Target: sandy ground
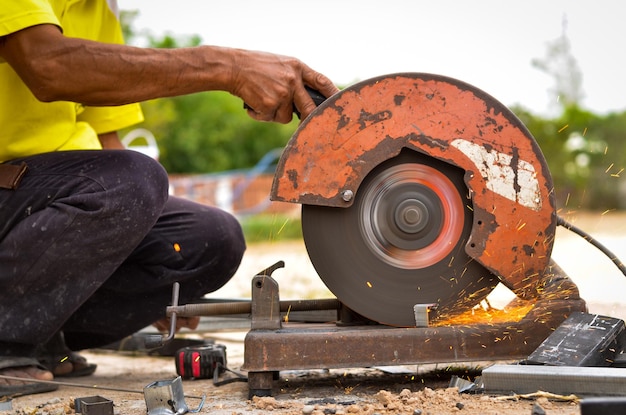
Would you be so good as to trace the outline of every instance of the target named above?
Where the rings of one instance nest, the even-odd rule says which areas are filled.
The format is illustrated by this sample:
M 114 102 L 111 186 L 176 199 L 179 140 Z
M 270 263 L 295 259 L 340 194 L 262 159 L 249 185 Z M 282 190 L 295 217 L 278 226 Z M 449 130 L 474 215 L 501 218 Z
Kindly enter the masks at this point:
M 234 383 L 217 387 L 209 380 L 187 380 L 183 382 L 188 408 L 195 409 L 199 403 L 198 396 L 205 395 L 207 399 L 201 413 L 224 414 L 256 414 L 260 413 L 293 414 L 311 413 L 316 414 L 493 414 L 512 415 L 538 413 L 539 406 L 548 414 L 581 414 L 578 402 L 537 396 L 527 399 L 506 396 L 459 394 L 457 390 L 448 388 L 451 375 L 468 378 L 480 374 L 480 366 L 439 365 L 401 368 L 394 374 L 376 368 L 321 371 L 283 371 L 274 386 L 273 397 L 249 400 L 247 383 Z M 26 414 L 72 414 L 74 398 L 100 396 L 114 402 L 115 414 L 146 414 L 143 388 L 154 381 L 173 379 L 176 375 L 173 358 L 149 356 L 141 353 L 127 353 L 93 350 L 84 354 L 99 366 L 94 376 L 69 380 L 83 385 L 110 388 L 125 388 L 127 392 L 64 385 L 54 392 L 14 399 L 7 413 Z M 626 320 L 625 300 L 626 279 L 609 259 L 578 236 L 559 227 L 554 248 L 553 257 L 577 285 L 591 312 Z M 210 296 L 217 298 L 249 298 L 251 277 L 280 259 L 285 261 L 286 267 L 275 272 L 274 276 L 280 284 L 281 298 L 325 298 L 332 296 L 317 277 L 301 242 L 269 243 L 250 246 L 238 273 L 228 285 Z M 618 258 L 626 258 L 626 213 L 578 214 L 563 215 L 577 226 L 585 230 L 615 253 Z M 245 330 L 200 333 L 227 347 L 228 368 L 238 371 L 243 361 L 243 341 Z M 506 304 L 513 296 L 508 290 L 498 287 L 490 297 L 491 304 L 497 307 Z

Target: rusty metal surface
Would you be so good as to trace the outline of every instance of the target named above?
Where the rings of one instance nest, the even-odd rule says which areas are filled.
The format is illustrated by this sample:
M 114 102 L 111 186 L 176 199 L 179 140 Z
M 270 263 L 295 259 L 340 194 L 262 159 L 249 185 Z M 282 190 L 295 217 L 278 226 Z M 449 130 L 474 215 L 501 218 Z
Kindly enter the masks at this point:
M 533 137 L 514 114 L 491 96 L 464 82 L 437 75 L 410 73 L 378 77 L 353 85 L 325 101 L 305 120 L 289 142 L 278 165 L 271 193 L 272 200 L 312 205 L 339 207 L 350 206 L 360 185 L 369 172 L 382 162 L 398 155 L 403 148 L 408 148 L 465 169 L 465 181 L 470 193 L 474 219 L 471 237 L 464 247 L 467 253 L 497 276 L 521 298 L 535 298 L 542 289 L 540 280 L 548 264 L 554 240 L 556 224 L 553 184 L 545 159 Z
M 331 324 L 312 325 L 292 324 L 283 324 L 275 330 L 252 330 L 246 335 L 243 369 L 249 371 L 249 379 L 255 391 L 265 393 L 271 386 L 271 374 L 281 370 L 304 369 L 322 369 L 436 363 L 511 360 L 527 358 L 572 312 L 586 310 L 586 303 L 579 297 L 577 288 L 555 264 L 551 264 L 550 277 L 546 278 L 546 289 L 527 314 L 521 320 L 490 324 L 483 322 L 423 328 L 397 328 L 379 325 L 369 325 L 342 327 Z M 517 298 L 514 302 L 529 302 Z

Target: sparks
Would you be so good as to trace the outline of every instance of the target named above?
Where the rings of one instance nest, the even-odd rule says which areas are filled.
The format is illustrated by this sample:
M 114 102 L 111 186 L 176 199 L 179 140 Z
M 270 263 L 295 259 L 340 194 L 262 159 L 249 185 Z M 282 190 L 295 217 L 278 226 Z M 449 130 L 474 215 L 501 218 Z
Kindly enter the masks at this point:
M 289 322 L 289 316 L 291 308 L 291 304 L 290 304 L 287 311 L 285 316 L 284 318 L 284 322 L 287 323 Z
M 569 126 L 567 123 L 565 126 L 561 127 L 558 131 L 558 133 L 560 133 L 569 127 Z
M 180 252 L 181 250 L 181 248 L 179 244 L 178 243 L 174 243 L 173 247 L 176 252 Z
M 278 235 L 280 235 L 282 231 L 283 231 L 289 220 L 290 219 L 288 219 L 284 221 L 282 225 L 276 233 Z
M 607 173 L 611 170 L 614 165 L 614 163 L 611 163 L 607 169 L 606 168 L 605 173 Z
M 369 288 L 372 288 L 372 284 L 368 281 L 366 283 Z

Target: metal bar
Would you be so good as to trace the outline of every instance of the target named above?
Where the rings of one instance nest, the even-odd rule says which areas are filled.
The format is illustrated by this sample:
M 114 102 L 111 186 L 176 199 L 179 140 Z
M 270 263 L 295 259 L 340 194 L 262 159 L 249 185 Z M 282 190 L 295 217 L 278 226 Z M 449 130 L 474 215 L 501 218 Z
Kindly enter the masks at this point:
M 553 366 L 523 365 L 494 365 L 482 371 L 482 379 L 486 392 L 502 392 L 522 394 L 542 391 L 560 394 L 615 396 L 622 396 L 626 387 L 626 372 L 623 368 L 597 367 Z
M 50 380 L 52 381 L 27 378 L 16 377 L 5 375 L 0 375 L 0 379 L 4 379 L 8 380 L 19 381 L 27 383 L 36 383 L 51 384 L 61 386 L 73 387 L 100 390 L 104 390 L 129 393 L 144 394 L 144 390 L 138 390 L 115 387 L 111 387 L 95 385 L 88 385 L 80 383 L 69 382 Z M 195 399 L 202 399 L 205 397 L 201 396 L 185 395 L 186 398 Z
M 235 302 L 205 303 L 189 304 L 178 306 L 167 306 L 166 311 L 167 315 L 175 314 L 182 317 L 246 314 L 251 314 L 252 303 L 247 301 L 237 301 Z M 279 304 L 280 306 L 280 312 L 301 311 L 337 310 L 341 303 L 336 299 L 317 299 L 315 300 L 281 300 Z

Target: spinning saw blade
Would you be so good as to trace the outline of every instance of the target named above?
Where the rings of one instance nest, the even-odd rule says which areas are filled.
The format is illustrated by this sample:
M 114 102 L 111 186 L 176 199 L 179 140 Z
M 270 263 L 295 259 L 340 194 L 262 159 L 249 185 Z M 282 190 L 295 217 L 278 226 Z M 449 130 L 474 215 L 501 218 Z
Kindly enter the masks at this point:
M 302 206 L 302 224 L 304 240 L 311 260 L 320 277 L 330 290 L 349 308 L 374 321 L 396 326 L 415 326 L 413 306 L 417 304 L 436 304 L 438 313 L 445 314 L 467 310 L 485 298 L 497 283 L 498 279 L 466 254 L 463 248 L 471 232 L 472 216 L 463 177 L 463 171 L 453 166 L 414 152 L 407 152 L 382 164 L 369 174 L 363 183 L 352 206 L 347 208 L 306 205 Z

